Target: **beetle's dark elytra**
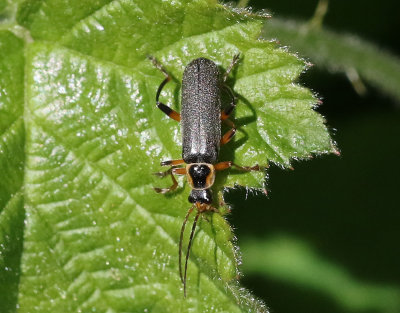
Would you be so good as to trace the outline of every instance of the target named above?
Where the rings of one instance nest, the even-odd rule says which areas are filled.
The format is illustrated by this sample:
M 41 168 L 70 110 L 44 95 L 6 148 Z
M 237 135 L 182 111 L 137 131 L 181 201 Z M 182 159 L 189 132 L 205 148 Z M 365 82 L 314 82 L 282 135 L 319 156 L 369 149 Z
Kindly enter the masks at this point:
M 210 60 L 203 58 L 199 58 L 192 61 L 186 68 L 183 75 L 182 86 L 181 130 L 182 134 L 182 158 L 187 163 L 192 163 L 201 162 L 213 164 L 217 162 L 221 136 L 221 117 L 220 82 L 220 74 L 217 65 Z

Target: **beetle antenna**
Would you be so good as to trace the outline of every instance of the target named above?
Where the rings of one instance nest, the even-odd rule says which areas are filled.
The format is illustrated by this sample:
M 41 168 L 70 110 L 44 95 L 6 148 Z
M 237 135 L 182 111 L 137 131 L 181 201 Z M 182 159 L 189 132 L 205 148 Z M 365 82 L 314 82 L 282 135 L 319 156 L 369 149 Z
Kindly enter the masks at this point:
M 183 236 L 186 224 L 190 215 L 192 212 L 195 206 L 193 205 L 188 211 L 186 215 L 183 223 L 181 229 L 179 244 L 179 270 L 180 274 L 181 282 L 184 283 L 184 281 L 182 273 L 182 267 L 181 263 L 182 256 L 181 258 L 182 252 L 182 248 Z
M 183 283 L 184 287 L 184 296 L 186 299 L 186 285 L 187 271 L 188 259 L 190 254 L 190 250 L 192 243 L 194 234 L 196 227 L 197 222 L 201 213 L 202 212 L 198 211 L 195 217 L 192 228 L 189 240 L 186 256 L 185 263 L 185 267 Z

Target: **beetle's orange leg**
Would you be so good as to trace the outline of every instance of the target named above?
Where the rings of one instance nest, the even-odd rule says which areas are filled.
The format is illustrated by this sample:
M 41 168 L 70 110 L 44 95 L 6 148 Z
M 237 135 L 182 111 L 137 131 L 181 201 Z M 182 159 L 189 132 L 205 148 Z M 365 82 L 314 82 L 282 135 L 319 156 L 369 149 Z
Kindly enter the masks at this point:
M 234 127 L 229 130 L 229 131 L 224 134 L 220 141 L 220 145 L 223 145 L 227 143 L 232 139 L 236 132 L 236 128 Z
M 170 187 L 166 188 L 162 188 L 154 187 L 152 188 L 158 193 L 163 193 L 163 194 L 174 190 L 177 188 L 178 184 L 176 179 L 174 175 L 185 175 L 186 173 L 186 168 L 170 168 L 170 169 L 164 172 L 156 173 L 156 175 L 161 176 L 171 175 L 171 178 L 173 183 Z
M 235 134 L 236 132 L 236 127 L 234 123 L 228 119 L 230 115 L 233 111 L 236 106 L 236 97 L 235 97 L 233 92 L 230 88 L 230 87 L 224 84 L 222 87 L 225 91 L 227 91 L 231 98 L 231 102 L 221 113 L 221 120 L 231 127 L 231 129 L 226 133 L 224 135 L 221 139 L 220 144 L 223 145 L 229 142 Z M 236 64 L 235 58 L 239 56 L 235 56 L 234 60 L 226 73 L 230 73 L 229 72 L 234 64 L 235 61 Z
M 148 56 L 148 57 L 152 62 L 154 66 L 162 72 L 165 77 L 165 78 L 158 88 L 156 95 L 156 104 L 159 109 L 171 118 L 179 122 L 181 117 L 180 118 L 180 114 L 161 102 L 159 100 L 160 94 L 163 88 L 172 78 L 160 63 L 152 56 Z
M 215 170 L 220 171 L 220 170 L 224 170 L 229 168 L 232 167 L 232 166 L 244 171 L 259 171 L 260 169 L 259 165 L 258 164 L 254 166 L 251 167 L 247 166 L 240 166 L 236 164 L 231 161 L 224 161 L 226 162 L 221 162 L 214 165 Z
M 178 159 L 180 160 L 169 160 L 160 162 L 161 166 L 171 166 L 171 168 L 169 170 L 161 172 L 158 172 L 154 173 L 154 175 L 162 177 L 164 177 L 170 174 L 172 170 L 175 166 L 180 165 L 185 163 L 183 159 Z
M 158 174 L 163 174 L 158 176 L 165 176 L 169 174 L 171 175 L 172 180 L 173 184 L 170 187 L 166 188 L 153 187 L 153 188 L 157 193 L 161 193 L 163 194 L 174 190 L 177 188 L 178 184 L 172 171 L 173 170 L 172 168 L 167 171 Z
M 172 170 L 173 174 L 180 175 L 186 175 L 186 168 L 173 168 Z
M 235 97 L 233 92 L 230 87 L 226 85 L 224 85 L 220 86 L 226 91 L 227 91 L 231 99 L 231 101 L 229 105 L 221 112 L 221 120 L 225 120 L 229 118 L 230 114 L 232 113 L 236 106 L 236 97 Z
M 175 166 L 180 165 L 184 163 L 185 163 L 183 159 L 179 159 L 177 160 L 171 160 L 163 161 L 160 163 L 162 167 L 163 166 Z

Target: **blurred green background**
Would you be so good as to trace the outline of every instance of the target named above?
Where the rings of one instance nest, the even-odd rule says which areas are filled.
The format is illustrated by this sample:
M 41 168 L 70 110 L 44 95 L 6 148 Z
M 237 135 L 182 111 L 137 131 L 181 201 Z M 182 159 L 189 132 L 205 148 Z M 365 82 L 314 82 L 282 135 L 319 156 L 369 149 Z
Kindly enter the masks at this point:
M 242 269 L 244 273 L 242 283 L 267 303 L 272 312 L 290 313 L 400 312 L 400 209 L 398 197 L 400 170 L 400 104 L 367 84 L 367 94 L 360 96 L 345 75 L 330 73 L 314 66 L 302 76 L 301 83 L 318 93 L 324 104 L 317 110 L 324 115 L 341 152 L 341 156 L 329 156 L 317 157 L 313 160 L 294 163 L 294 171 L 285 171 L 272 166 L 269 172 L 269 198 L 258 197 L 241 190 L 229 192 L 225 199 L 236 204 L 229 219 L 235 229 L 243 259 Z M 357 0 L 353 1 L 331 1 L 323 25 L 340 33 L 354 34 L 396 55 L 400 56 L 400 6 L 397 1 L 385 0 L 378 2 Z M 294 1 L 271 0 L 267 1 L 250 1 L 249 5 L 257 9 L 267 8 L 274 16 L 308 20 L 313 14 L 318 1 L 314 0 Z M 290 42 L 281 42 L 286 46 L 290 46 Z

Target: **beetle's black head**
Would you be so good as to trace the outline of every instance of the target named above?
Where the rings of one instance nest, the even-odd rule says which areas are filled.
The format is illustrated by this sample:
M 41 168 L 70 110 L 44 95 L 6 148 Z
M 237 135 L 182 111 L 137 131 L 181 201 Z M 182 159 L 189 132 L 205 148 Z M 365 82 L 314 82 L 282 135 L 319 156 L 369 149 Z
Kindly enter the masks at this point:
M 212 193 L 210 189 L 205 189 L 199 190 L 193 189 L 190 194 L 188 198 L 189 202 L 192 203 L 211 204 L 212 200 Z
M 197 190 L 201 190 L 210 188 L 213 184 L 215 179 L 215 172 L 213 164 L 203 163 L 193 163 L 191 164 L 187 164 L 186 168 L 187 176 L 189 183 L 193 189 Z

